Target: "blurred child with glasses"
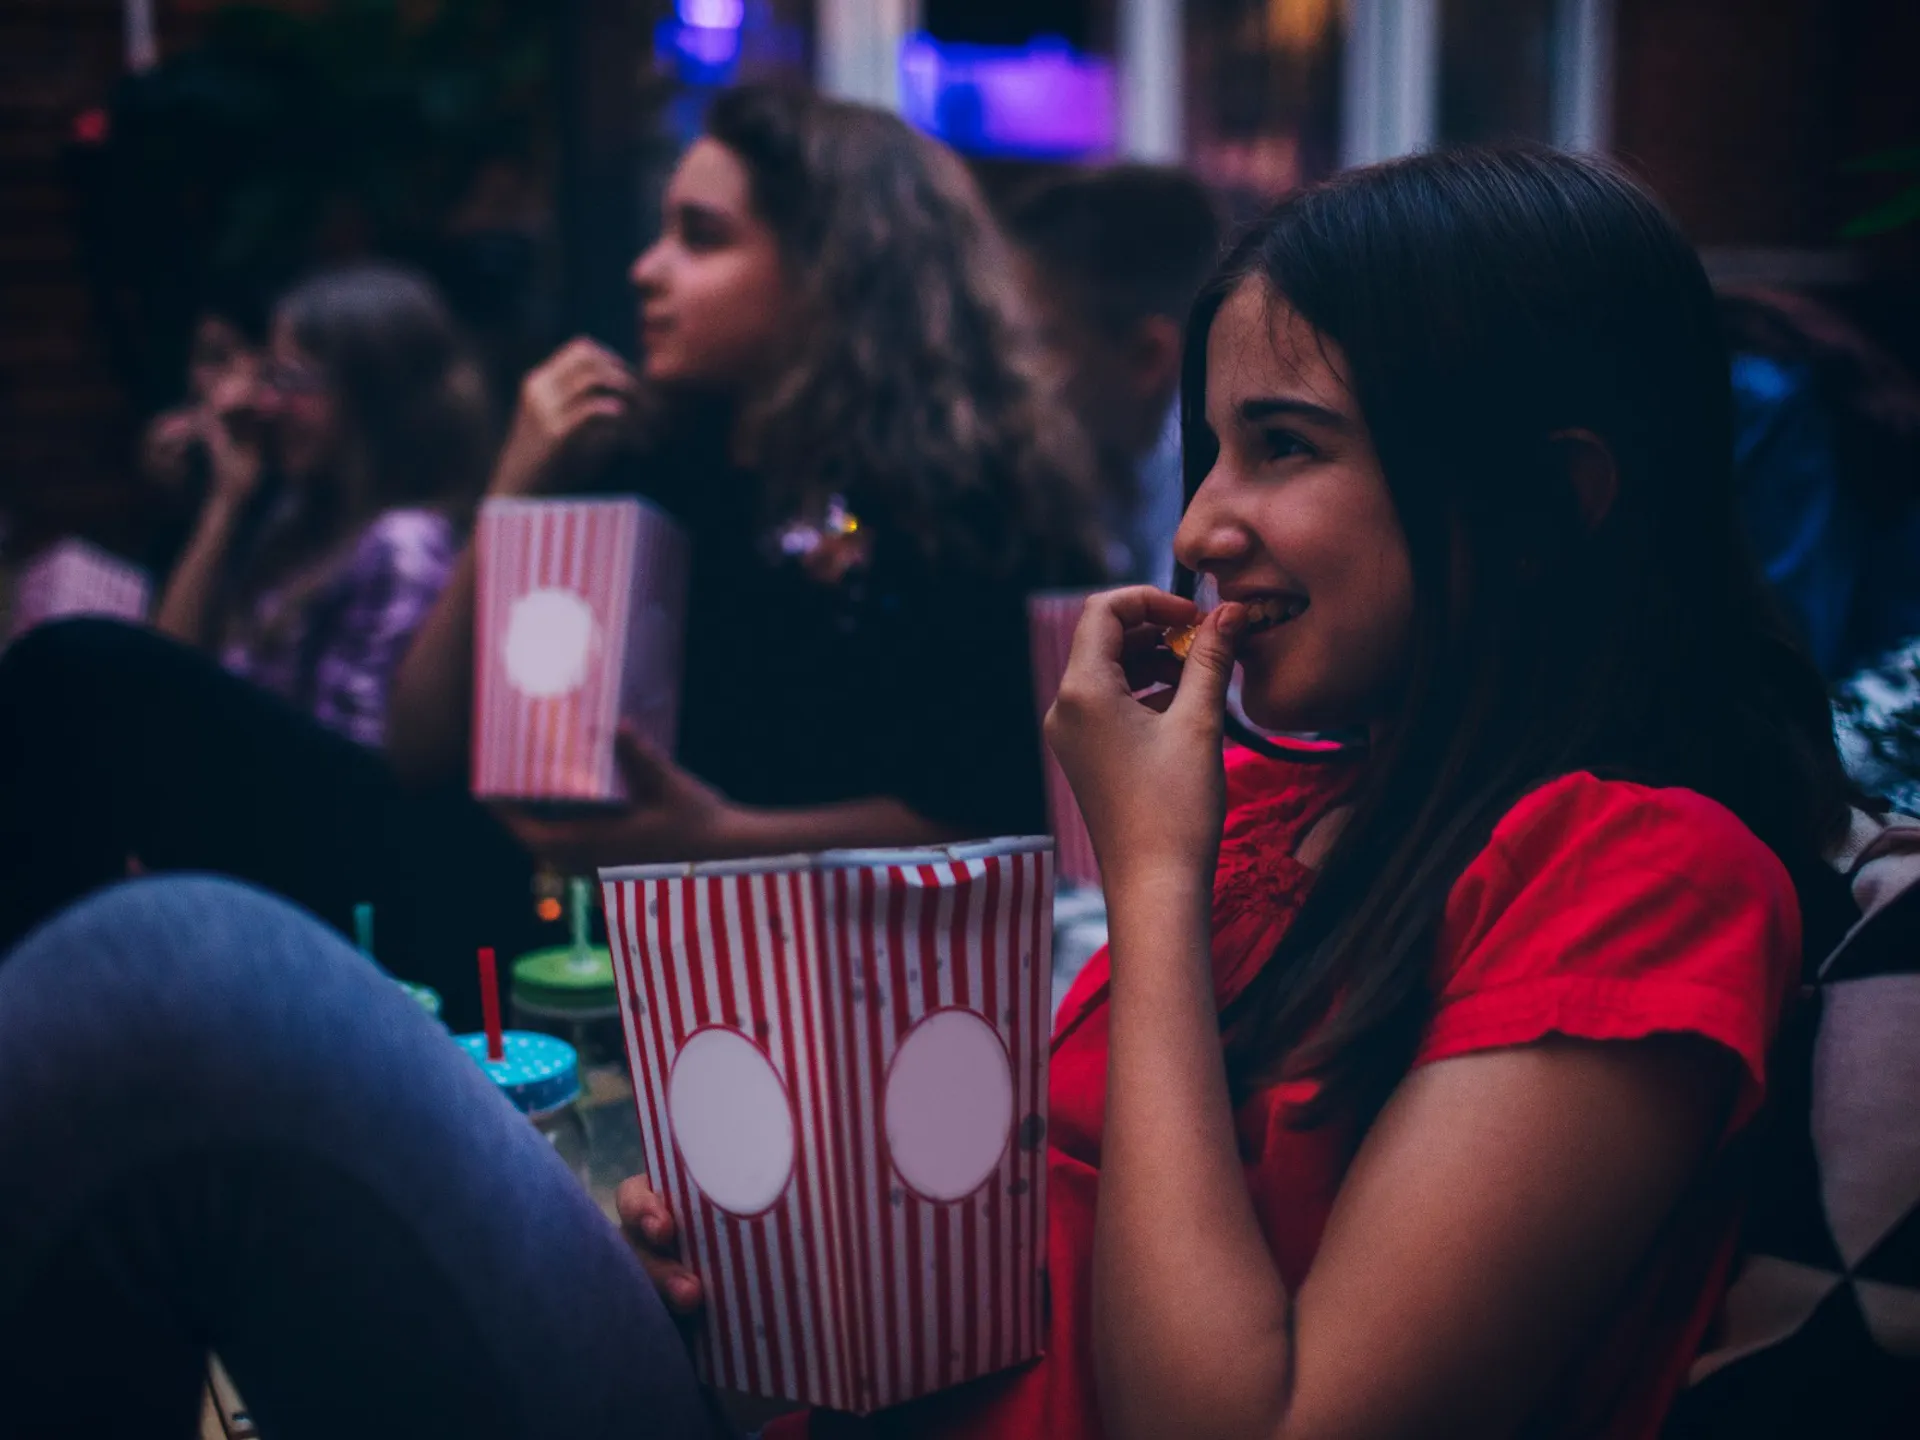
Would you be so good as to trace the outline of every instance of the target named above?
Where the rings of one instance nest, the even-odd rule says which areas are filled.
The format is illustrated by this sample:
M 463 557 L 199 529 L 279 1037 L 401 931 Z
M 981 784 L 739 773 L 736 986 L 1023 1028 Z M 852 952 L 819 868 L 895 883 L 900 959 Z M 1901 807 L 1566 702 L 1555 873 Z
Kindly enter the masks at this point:
M 490 452 L 484 388 L 440 297 L 424 279 L 395 266 L 367 264 L 324 272 L 294 288 L 275 307 L 265 353 L 256 360 L 208 368 L 198 405 L 177 419 L 205 464 L 197 517 L 165 587 L 156 622 L 168 635 L 217 653 L 228 668 L 259 682 L 332 728 L 370 746 L 382 742 L 391 671 L 447 579 Z

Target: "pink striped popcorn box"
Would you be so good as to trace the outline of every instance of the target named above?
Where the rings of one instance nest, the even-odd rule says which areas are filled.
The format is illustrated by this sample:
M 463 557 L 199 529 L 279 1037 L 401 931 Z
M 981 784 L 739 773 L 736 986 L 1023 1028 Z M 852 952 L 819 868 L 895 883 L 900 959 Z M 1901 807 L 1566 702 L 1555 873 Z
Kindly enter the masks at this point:
M 619 723 L 625 718 L 669 755 L 676 740 L 690 554 L 686 535 L 664 512 L 634 497 L 596 499 L 492 499 L 481 507 L 476 538 L 475 705 L 471 787 L 476 796 L 613 803 L 626 798 L 613 743 Z
M 1043 722 L 1057 695 L 1071 651 L 1073 637 L 1088 598 L 1097 591 L 1078 590 L 1034 593 L 1027 599 L 1034 687 L 1039 719 Z M 1101 879 L 1090 838 L 1068 780 L 1051 751 L 1043 745 L 1049 822 L 1057 843 L 1058 871 L 1062 884 L 1098 887 Z
M 695 1354 L 706 1379 L 725 1388 L 863 1414 L 1014 1365 L 1040 1353 L 1045 1285 L 1045 1147 L 1052 887 L 1052 842 L 1041 836 L 922 850 L 852 852 L 601 872 L 648 1172 L 681 1223 L 683 1254 L 708 1288 Z
M 48 547 L 24 566 L 17 575 L 13 599 L 11 633 L 15 639 L 36 625 L 59 618 L 92 615 L 138 621 L 146 619 L 151 599 L 151 588 L 146 572 L 85 541 L 67 538 Z

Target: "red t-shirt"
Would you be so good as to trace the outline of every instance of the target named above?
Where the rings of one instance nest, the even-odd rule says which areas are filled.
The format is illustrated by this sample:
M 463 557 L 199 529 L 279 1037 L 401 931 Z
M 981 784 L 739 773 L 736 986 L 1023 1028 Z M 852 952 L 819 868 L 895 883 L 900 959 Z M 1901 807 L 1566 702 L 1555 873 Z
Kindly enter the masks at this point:
M 1735 1052 L 1746 1074 L 1730 1130 L 1749 1120 L 1763 1093 L 1765 1057 L 1798 970 L 1799 922 L 1794 890 L 1780 862 L 1724 808 L 1688 790 L 1657 789 L 1575 773 L 1545 786 L 1513 807 L 1449 894 L 1436 952 L 1434 1005 L 1414 1064 L 1561 1035 L 1617 1041 L 1668 1032 L 1699 1034 Z M 1049 1093 L 1049 1321 L 1047 1355 L 1023 1367 L 868 1418 L 794 1415 L 768 1429 L 769 1440 L 784 1436 L 1096 1437 L 1101 1433 L 1092 1366 L 1091 1263 L 1108 1045 L 1106 951 L 1095 955 L 1063 1004 L 1053 1036 Z M 1622 1439 L 1655 1435 L 1723 1290 L 1736 1216 L 1730 1195 L 1703 1182 L 1609 1324 L 1605 1343 L 1582 1351 L 1537 1417 L 1541 1433 Z M 1348 762 L 1274 760 L 1235 750 L 1228 761 L 1228 814 L 1215 886 L 1212 954 L 1220 1003 L 1236 996 L 1273 952 L 1314 878 L 1292 855 L 1312 823 L 1337 801 L 1354 776 Z M 1236 1113 L 1248 1187 L 1267 1242 L 1289 1289 L 1297 1291 L 1307 1276 L 1351 1152 L 1351 1127 L 1290 1128 L 1289 1113 L 1310 1090 L 1284 1083 L 1253 1094 Z

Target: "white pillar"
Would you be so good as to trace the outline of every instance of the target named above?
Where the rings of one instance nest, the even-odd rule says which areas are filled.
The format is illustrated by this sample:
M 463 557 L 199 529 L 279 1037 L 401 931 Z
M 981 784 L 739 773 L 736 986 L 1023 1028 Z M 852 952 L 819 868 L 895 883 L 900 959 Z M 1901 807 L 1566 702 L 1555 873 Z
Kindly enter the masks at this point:
M 902 41 L 916 28 L 919 18 L 917 0 L 818 0 L 816 15 L 816 83 L 825 94 L 897 111 L 900 106 L 899 62 Z
M 1184 158 L 1184 63 L 1183 0 L 1118 0 L 1117 47 L 1122 152 L 1131 159 L 1161 163 L 1176 163 Z
M 124 0 L 123 8 L 125 61 L 127 70 L 132 73 L 140 73 L 153 68 L 158 63 L 158 50 L 152 0 Z
M 1345 44 L 1342 107 L 1342 162 L 1346 165 L 1363 164 L 1415 151 L 1434 142 L 1438 128 L 1439 0 L 1350 0 Z
M 1611 144 L 1614 26 L 1615 18 L 1613 0 L 1557 0 L 1554 21 L 1552 140 L 1556 145 L 1569 150 L 1599 152 Z

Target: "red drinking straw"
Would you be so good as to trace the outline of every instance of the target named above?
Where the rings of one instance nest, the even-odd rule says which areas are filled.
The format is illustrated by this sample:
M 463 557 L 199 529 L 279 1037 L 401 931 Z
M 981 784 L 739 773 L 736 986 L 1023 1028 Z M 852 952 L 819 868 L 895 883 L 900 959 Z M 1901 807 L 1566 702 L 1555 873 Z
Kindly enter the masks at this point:
M 490 947 L 481 947 L 478 951 L 481 996 L 487 1047 L 487 1059 L 498 1062 L 504 1059 L 504 1050 L 495 951 Z

